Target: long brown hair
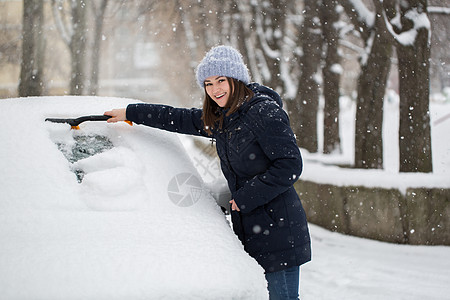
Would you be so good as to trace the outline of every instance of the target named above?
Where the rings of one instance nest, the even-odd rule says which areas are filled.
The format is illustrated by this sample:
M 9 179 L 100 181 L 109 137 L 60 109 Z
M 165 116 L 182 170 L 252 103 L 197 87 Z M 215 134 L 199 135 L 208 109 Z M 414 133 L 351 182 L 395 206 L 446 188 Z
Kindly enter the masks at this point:
M 253 91 L 249 88 L 242 82 L 236 79 L 232 78 L 226 77 L 231 90 L 231 94 L 229 98 L 227 103 L 224 108 L 229 109 L 225 116 L 228 116 L 237 111 L 243 103 L 251 99 L 254 95 Z M 220 108 L 217 104 L 207 93 L 205 88 L 205 96 L 203 106 L 203 110 L 202 119 L 205 127 L 205 131 L 210 135 L 212 135 L 211 129 L 222 129 L 224 115 L 220 112 Z

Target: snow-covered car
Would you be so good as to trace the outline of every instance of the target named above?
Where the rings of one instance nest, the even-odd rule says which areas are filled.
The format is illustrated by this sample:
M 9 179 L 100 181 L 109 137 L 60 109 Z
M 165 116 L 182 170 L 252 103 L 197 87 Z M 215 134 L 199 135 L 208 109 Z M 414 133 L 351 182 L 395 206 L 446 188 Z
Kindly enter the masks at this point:
M 83 122 L 78 130 L 72 130 L 69 124 L 46 122 L 45 118 L 64 118 L 96 114 L 137 101 L 126 99 L 91 97 L 36 97 L 0 100 L 0 296 L 4 299 L 267 299 L 267 292 L 263 269 L 245 253 L 241 244 L 232 231 L 223 213 L 206 188 L 176 134 L 138 125 L 131 126 L 125 123 Z

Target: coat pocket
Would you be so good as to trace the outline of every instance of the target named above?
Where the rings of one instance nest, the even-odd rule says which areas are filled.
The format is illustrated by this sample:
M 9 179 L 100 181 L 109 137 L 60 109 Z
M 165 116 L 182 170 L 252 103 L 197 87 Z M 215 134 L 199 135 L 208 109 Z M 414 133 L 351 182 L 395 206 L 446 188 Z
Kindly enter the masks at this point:
M 246 150 L 249 146 L 253 144 L 256 139 L 256 138 L 252 132 L 248 130 L 237 130 L 236 133 L 236 149 L 238 153 L 241 153 Z
M 255 209 L 255 210 L 248 214 L 241 214 L 243 229 L 246 239 L 251 239 L 255 236 L 260 235 L 269 235 L 272 230 L 277 227 L 277 226 L 273 219 L 269 215 L 263 207 L 259 207 Z

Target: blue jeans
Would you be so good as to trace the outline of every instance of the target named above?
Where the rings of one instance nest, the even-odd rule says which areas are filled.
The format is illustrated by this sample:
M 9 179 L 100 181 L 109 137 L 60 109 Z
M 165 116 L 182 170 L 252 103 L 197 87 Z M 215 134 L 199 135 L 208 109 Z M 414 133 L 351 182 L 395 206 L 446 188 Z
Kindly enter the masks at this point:
M 265 276 L 268 283 L 268 288 L 270 300 L 299 300 L 299 288 L 300 270 L 300 266 L 295 266 L 278 272 L 270 273 L 266 273 Z

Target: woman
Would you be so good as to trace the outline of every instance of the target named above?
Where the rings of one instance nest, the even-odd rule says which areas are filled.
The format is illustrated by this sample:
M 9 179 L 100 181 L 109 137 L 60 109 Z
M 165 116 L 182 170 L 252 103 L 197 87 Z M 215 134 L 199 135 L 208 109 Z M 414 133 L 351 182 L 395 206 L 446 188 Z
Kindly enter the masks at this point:
M 232 195 L 230 202 L 233 230 L 243 244 L 245 249 L 265 270 L 270 299 L 298 299 L 299 277 L 299 266 L 311 260 L 310 236 L 303 207 L 293 185 L 302 172 L 302 158 L 279 95 L 272 90 L 256 83 L 251 83 L 248 71 L 239 52 L 230 46 L 219 46 L 211 49 L 202 60 L 196 71 L 197 82 L 205 91 L 203 109 L 194 109 L 176 108 L 164 105 L 146 104 L 129 104 L 126 109 L 116 109 L 104 113 L 112 117 L 107 122 L 129 121 L 174 132 L 215 138 L 222 169 Z

